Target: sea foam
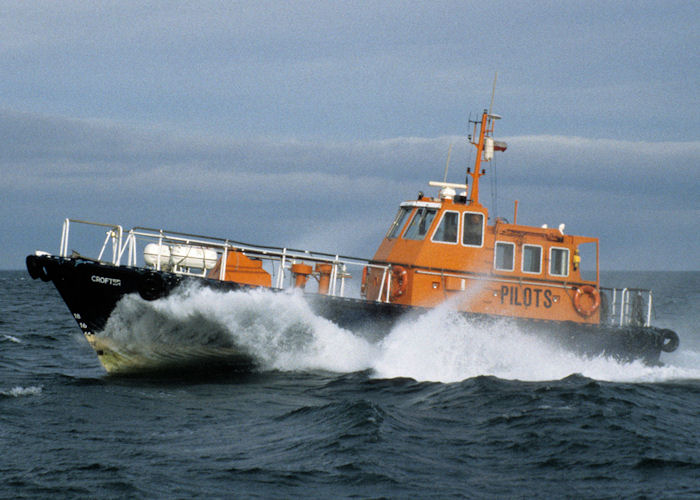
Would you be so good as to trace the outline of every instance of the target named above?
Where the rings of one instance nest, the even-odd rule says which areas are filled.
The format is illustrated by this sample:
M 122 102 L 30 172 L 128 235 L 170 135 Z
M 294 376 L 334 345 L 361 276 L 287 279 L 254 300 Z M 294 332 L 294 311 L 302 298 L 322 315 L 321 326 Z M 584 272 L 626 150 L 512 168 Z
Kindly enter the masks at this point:
M 262 290 L 222 292 L 205 288 L 193 287 L 155 302 L 145 302 L 135 295 L 126 297 L 121 301 L 101 335 L 131 350 L 138 350 L 140 346 L 162 343 L 177 345 L 235 346 L 250 355 L 262 370 L 323 370 L 342 373 L 369 370 L 378 378 L 409 377 L 420 381 L 455 382 L 482 375 L 489 375 L 504 379 L 528 381 L 558 380 L 575 373 L 597 380 L 623 382 L 659 382 L 682 379 L 700 379 L 696 352 L 670 356 L 664 366 L 648 366 L 638 361 L 625 363 L 601 356 L 592 358 L 577 356 L 505 320 L 484 326 L 458 314 L 450 303 L 443 304 L 420 317 L 400 320 L 382 340 L 372 342 L 360 332 L 352 332 L 314 314 L 300 292 L 278 293 Z
M 0 390 L 0 395 L 11 397 L 32 396 L 41 394 L 43 389 L 41 386 L 32 386 L 26 387 L 16 386 L 8 390 Z
M 349 372 L 369 369 L 376 354 L 376 347 L 363 338 L 313 314 L 300 292 L 284 293 L 273 293 L 263 290 L 240 292 L 221 292 L 195 287 L 154 302 L 146 302 L 135 296 L 127 296 L 118 305 L 101 336 L 107 337 L 115 344 L 136 351 L 140 345 L 159 343 L 186 345 L 205 345 L 215 347 L 236 347 L 251 356 L 262 369 L 294 370 L 324 370 L 340 372 Z

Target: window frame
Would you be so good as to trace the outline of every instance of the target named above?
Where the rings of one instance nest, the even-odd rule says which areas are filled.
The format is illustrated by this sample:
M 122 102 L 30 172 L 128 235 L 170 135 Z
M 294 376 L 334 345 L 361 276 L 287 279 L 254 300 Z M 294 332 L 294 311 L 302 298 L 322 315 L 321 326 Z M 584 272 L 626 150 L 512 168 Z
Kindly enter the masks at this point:
M 442 244 L 457 245 L 459 244 L 460 236 L 460 212 L 453 210 L 445 210 L 442 214 L 431 237 L 431 242 Z M 454 241 L 439 240 L 435 239 L 437 233 L 447 214 L 456 214 L 457 227 Z
M 523 273 L 535 275 L 541 275 L 543 271 L 542 267 L 543 251 L 543 246 L 539 245 L 524 243 L 521 247 L 521 270 Z M 525 270 L 525 247 L 539 248 L 539 271 L 535 272 Z
M 401 205 L 389 229 L 386 234 L 385 238 L 389 240 L 399 239 L 402 235 L 403 231 L 411 217 L 413 211 L 415 207 L 409 206 Z M 400 217 L 402 213 L 406 213 L 402 224 L 400 224 Z M 390 235 L 396 230 L 396 234 L 393 236 Z
M 559 247 L 553 246 L 549 248 L 549 258 L 548 273 L 550 276 L 561 277 L 568 277 L 570 270 L 570 258 L 571 252 L 569 248 L 565 247 Z M 566 252 L 565 274 L 557 274 L 552 272 L 552 262 L 553 264 L 552 254 L 554 250 L 562 250 Z
M 494 258 L 493 265 L 494 269 L 498 271 L 509 272 L 515 272 L 515 257 L 516 253 L 515 250 L 516 245 L 514 242 L 504 241 L 496 241 L 494 245 Z M 498 267 L 498 249 L 499 245 L 510 246 L 512 250 L 511 267 L 510 269 Z
M 406 240 L 415 241 L 425 241 L 426 238 L 430 233 L 431 228 L 434 223 L 437 213 L 439 209 L 434 207 L 428 206 L 418 206 L 413 212 L 413 214 L 404 231 L 401 237 Z M 426 214 L 433 210 L 434 212 L 432 219 L 425 229 L 425 233 L 419 238 L 409 237 L 406 236 L 416 220 L 416 218 L 420 216 L 422 210 Z
M 461 223 L 462 229 L 459 240 L 461 245 L 465 247 L 474 248 L 482 248 L 484 245 L 485 223 L 485 217 L 483 212 L 479 212 L 463 211 L 461 219 L 462 219 Z M 480 239 L 481 241 L 479 245 L 471 244 L 464 243 L 464 231 L 466 227 L 465 219 L 468 215 L 479 215 L 481 218 L 481 232 Z

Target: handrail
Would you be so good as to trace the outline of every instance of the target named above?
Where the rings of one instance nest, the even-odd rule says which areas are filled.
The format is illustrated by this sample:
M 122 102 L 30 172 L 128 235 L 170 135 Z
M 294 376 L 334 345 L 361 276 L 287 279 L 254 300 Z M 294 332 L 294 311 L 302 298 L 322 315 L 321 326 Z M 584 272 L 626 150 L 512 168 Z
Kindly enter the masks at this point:
M 115 265 L 120 265 L 123 230 L 122 226 L 118 225 L 80 220 L 81 219 L 73 219 L 65 218 L 63 224 L 59 253 L 60 257 L 67 257 L 68 253 L 70 226 L 71 223 L 82 224 L 110 228 L 110 231 L 108 231 L 97 260 L 101 260 L 107 245 L 111 238 L 112 241 L 112 258 L 111 263 Z
M 332 259 L 337 258 L 348 260 L 368 260 L 368 259 L 351 256 L 314 251 L 310 253 L 308 250 L 287 248 L 262 245 L 255 245 L 243 242 L 233 240 L 194 234 L 171 231 L 167 231 L 167 234 L 171 235 L 175 238 L 179 237 L 185 240 L 194 242 L 193 238 L 205 239 L 207 243 L 216 241 L 226 243 L 233 247 L 248 248 L 255 248 L 262 252 L 268 251 L 281 252 L 286 249 L 289 252 L 293 252 L 303 254 L 307 254 L 312 253 L 317 256 L 326 257 L 318 262 L 326 262 Z M 163 231 L 162 229 L 158 229 L 136 226 L 133 230 L 149 231 L 154 232 Z M 145 235 L 149 233 L 141 233 Z
M 628 288 L 624 288 L 621 292 L 621 296 L 620 319 L 620 325 L 626 324 L 630 318 L 629 313 L 629 292 Z
M 203 250 L 214 250 L 220 263 L 218 279 L 224 280 L 226 271 L 226 262 L 231 252 L 240 252 L 249 257 L 263 261 L 273 280 L 274 287 L 283 289 L 288 275 L 287 271 L 294 262 L 301 261 L 330 264 L 332 266 L 328 294 L 333 295 L 346 296 L 346 279 L 351 277 L 347 270 L 348 266 L 367 266 L 384 269 L 384 277 L 390 266 L 386 264 L 371 263 L 368 259 L 321 252 L 249 244 L 227 239 L 137 226 L 128 230 L 125 238 L 122 226 L 75 219 L 64 219 L 60 248 L 60 255 L 67 258 L 71 225 L 79 224 L 109 228 L 96 260 L 103 261 L 108 243 L 112 242 L 111 264 L 120 265 L 123 257 L 126 252 L 128 266 L 138 266 L 138 257 L 137 242 L 149 241 L 158 245 L 154 268 L 158 270 L 166 270 L 180 274 L 204 277 L 208 276 L 204 259 L 200 267 L 190 267 L 180 266 L 181 262 L 173 262 L 167 256 L 169 252 L 162 250 L 167 246 L 183 246 L 198 247 Z M 381 292 L 378 300 L 382 300 Z M 390 301 L 387 293 L 386 301 Z
M 651 290 L 638 288 L 609 288 L 601 287 L 601 293 L 610 293 L 610 308 L 607 312 L 607 317 L 601 317 L 601 321 L 611 322 L 620 326 L 625 326 L 642 323 L 646 327 L 650 326 L 653 312 L 653 295 Z M 637 297 L 633 303 L 632 297 Z

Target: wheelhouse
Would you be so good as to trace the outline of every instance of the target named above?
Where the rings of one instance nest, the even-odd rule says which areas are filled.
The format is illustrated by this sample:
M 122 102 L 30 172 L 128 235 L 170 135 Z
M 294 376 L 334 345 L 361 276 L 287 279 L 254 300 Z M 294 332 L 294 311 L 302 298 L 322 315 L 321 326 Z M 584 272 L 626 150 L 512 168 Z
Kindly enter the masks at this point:
M 517 224 L 517 201 L 515 207 L 513 224 L 498 217 L 490 224 L 488 209 L 479 203 L 478 180 L 485 171 L 481 167 L 481 160 L 489 162 L 494 152 L 488 148 L 496 116 L 484 112 L 477 142 L 472 142 L 478 149 L 476 168 L 468 171 L 472 179 L 471 192 L 468 185 L 443 182 L 430 182 L 431 186 L 440 188 L 437 197 L 427 197 L 421 192 L 415 200 L 403 202 L 371 262 L 378 267 L 369 268 L 363 281 L 363 289 L 367 300 L 384 300 L 414 306 L 433 306 L 446 300 L 454 300 L 460 310 L 500 315 L 594 323 L 599 321 L 598 239 L 564 234 L 563 223 L 558 228 L 538 227 Z M 587 280 L 581 275 L 579 245 L 593 243 L 596 248 L 595 262 L 586 262 L 595 269 L 595 280 Z M 388 272 L 378 266 L 390 266 L 392 272 Z

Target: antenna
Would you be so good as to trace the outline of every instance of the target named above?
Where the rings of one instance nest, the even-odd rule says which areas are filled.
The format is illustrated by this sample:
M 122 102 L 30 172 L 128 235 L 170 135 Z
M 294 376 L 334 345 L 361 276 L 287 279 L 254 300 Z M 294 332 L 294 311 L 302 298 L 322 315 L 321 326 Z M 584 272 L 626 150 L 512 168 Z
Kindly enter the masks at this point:
M 451 152 L 452 146 L 453 144 L 451 143 L 448 149 L 448 152 L 446 164 L 444 174 L 443 183 L 445 183 L 446 182 L 449 165 Z
M 493 84 L 491 100 L 489 108 L 489 115 L 493 114 L 492 113 L 493 104 L 495 95 L 495 91 L 497 79 L 497 72 L 495 72 L 494 80 Z

